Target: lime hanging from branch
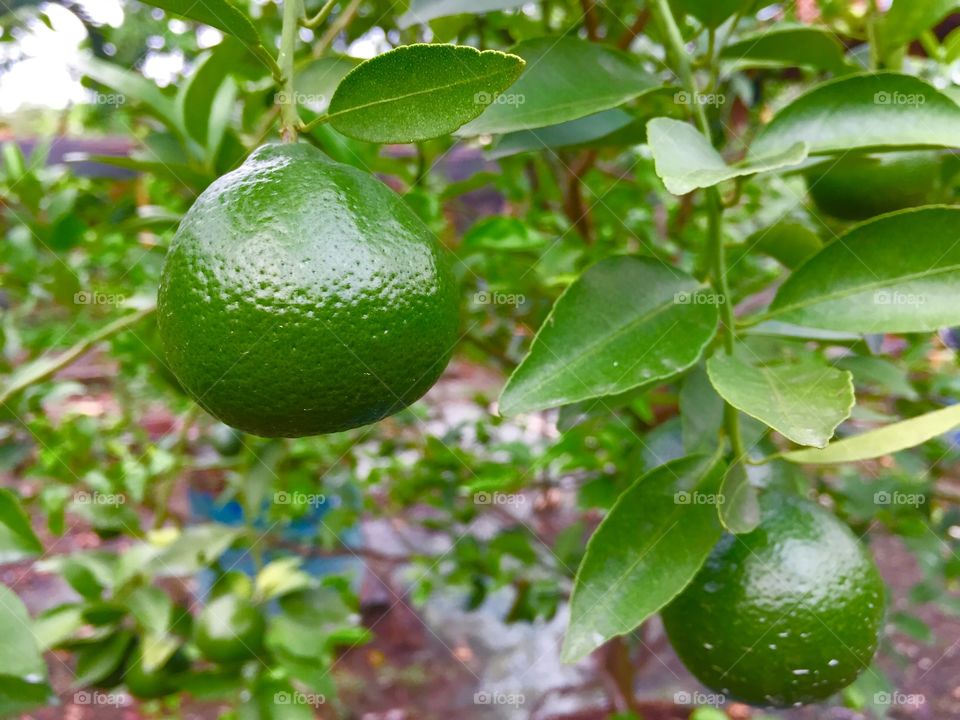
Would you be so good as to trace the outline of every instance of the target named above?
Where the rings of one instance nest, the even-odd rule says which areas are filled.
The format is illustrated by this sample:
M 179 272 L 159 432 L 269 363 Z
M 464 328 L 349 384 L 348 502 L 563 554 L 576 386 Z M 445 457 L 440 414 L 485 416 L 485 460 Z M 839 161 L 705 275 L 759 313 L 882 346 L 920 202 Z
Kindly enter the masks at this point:
M 333 161 L 307 144 L 261 146 L 241 167 L 217 180 L 198 197 L 177 231 L 162 272 L 158 301 L 158 324 L 169 368 L 201 406 L 229 425 L 257 435 L 294 437 L 339 431 L 375 422 L 417 401 L 433 384 L 446 366 L 458 336 L 457 286 L 436 238 L 396 194 L 371 175 Z

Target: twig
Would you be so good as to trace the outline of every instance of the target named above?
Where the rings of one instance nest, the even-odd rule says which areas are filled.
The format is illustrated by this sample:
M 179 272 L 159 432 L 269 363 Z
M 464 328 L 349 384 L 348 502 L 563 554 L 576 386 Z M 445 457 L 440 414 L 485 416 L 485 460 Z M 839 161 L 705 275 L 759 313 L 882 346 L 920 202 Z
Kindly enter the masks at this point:
M 638 13 L 637 17 L 631 25 L 619 38 L 616 44 L 619 49 L 624 50 L 628 49 L 632 43 L 634 39 L 642 33 L 650 19 L 650 12 L 647 8 Z

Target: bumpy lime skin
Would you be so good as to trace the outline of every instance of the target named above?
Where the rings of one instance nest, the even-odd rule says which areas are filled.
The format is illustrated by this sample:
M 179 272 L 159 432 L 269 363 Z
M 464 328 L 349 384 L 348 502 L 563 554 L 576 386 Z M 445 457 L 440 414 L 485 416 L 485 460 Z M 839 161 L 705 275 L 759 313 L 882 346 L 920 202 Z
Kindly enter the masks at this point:
M 819 701 L 847 686 L 869 665 L 877 646 L 884 613 L 884 587 L 873 560 L 848 527 L 822 508 L 802 498 L 768 492 L 761 501 L 762 522 L 751 534 L 723 536 L 694 580 L 662 613 L 669 640 L 686 667 L 706 686 L 733 699 L 760 706 L 785 707 Z
M 855 221 L 902 209 L 928 204 L 932 199 L 941 174 L 941 158 L 935 151 L 907 151 L 874 155 L 849 155 L 837 160 L 830 160 L 811 170 L 807 176 L 809 191 L 816 205 L 821 211 L 838 219 Z
M 371 175 L 333 161 L 309 145 L 263 145 L 238 169 L 220 178 L 199 196 L 180 224 L 163 269 L 158 296 L 158 323 L 169 367 L 199 404 L 227 424 L 256 435 L 293 437 L 334 432 L 369 424 L 401 410 L 422 396 L 440 376 L 450 357 L 458 332 L 457 287 L 436 238 L 395 193 Z

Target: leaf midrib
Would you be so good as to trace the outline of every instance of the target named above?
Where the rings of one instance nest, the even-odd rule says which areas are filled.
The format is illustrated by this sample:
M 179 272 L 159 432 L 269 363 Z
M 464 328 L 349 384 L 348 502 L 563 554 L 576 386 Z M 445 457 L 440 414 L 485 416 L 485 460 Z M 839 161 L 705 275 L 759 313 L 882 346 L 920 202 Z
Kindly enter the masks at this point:
M 400 102 L 410 98 L 451 89 L 500 76 L 510 76 L 507 70 L 503 69 L 497 71 L 475 76 L 443 85 L 431 87 L 392 97 L 385 100 L 381 99 L 358 105 L 329 114 L 326 119 L 330 121 L 351 113 L 382 105 Z
M 657 316 L 675 304 L 671 301 L 665 301 L 661 304 L 656 306 L 649 312 L 625 323 L 613 333 L 585 347 L 568 361 L 563 363 L 561 358 L 549 364 L 551 371 L 539 381 L 530 386 L 527 391 L 520 395 L 519 399 L 525 399 L 540 389 L 554 378 L 562 373 L 564 367 L 571 367 L 582 361 L 584 357 L 600 347 L 611 343 L 630 330 L 636 325 L 647 321 Z M 538 340 L 531 349 L 531 355 L 535 346 L 543 342 L 543 340 Z M 548 317 L 545 323 L 551 321 L 553 317 Z M 559 365 L 561 370 L 553 371 Z
M 772 309 L 768 316 L 773 317 L 795 310 L 807 308 L 822 303 L 844 298 L 873 289 L 881 288 L 895 282 L 900 283 L 934 276 L 960 270 L 960 263 L 939 268 L 885 279 L 881 279 L 858 286 L 842 288 L 834 292 L 815 296 L 804 301 Z

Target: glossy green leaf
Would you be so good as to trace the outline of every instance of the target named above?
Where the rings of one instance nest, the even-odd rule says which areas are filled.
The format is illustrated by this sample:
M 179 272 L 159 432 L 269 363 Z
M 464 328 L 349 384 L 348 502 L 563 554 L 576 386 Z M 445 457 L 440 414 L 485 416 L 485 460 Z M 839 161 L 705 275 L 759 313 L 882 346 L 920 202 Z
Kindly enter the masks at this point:
M 732 533 L 741 534 L 750 532 L 758 526 L 760 519 L 760 510 L 757 491 L 750 483 L 745 466 L 740 462 L 736 462 L 728 468 L 723 480 L 720 490 L 720 495 L 723 499 L 717 506 L 719 517 L 722 525 Z
M 871 333 L 922 332 L 960 324 L 960 305 L 957 301 L 957 289 L 960 284 L 960 207 L 925 207 L 883 216 L 855 227 L 804 264 L 780 288 L 769 310 L 769 316 L 787 322 L 830 330 Z
M 524 41 L 513 48 L 512 52 L 526 60 L 526 70 L 515 84 L 480 116 L 460 129 L 457 134 L 463 136 L 505 133 L 554 125 L 608 110 L 660 87 L 660 83 L 644 69 L 642 59 L 606 46 L 567 36 L 561 38 L 545 37 Z
M 0 488 L 0 563 L 8 563 L 15 562 L 24 558 L 41 554 L 43 550 L 42 544 L 32 529 L 29 517 L 21 506 L 19 499 L 10 489 Z
M 414 142 L 434 138 L 452 132 L 477 116 L 493 103 L 501 101 L 502 94 L 520 75 L 525 63 L 517 56 L 491 50 L 481 52 L 469 46 L 416 44 L 399 47 L 360 64 L 342 79 L 330 103 L 329 116 L 332 126 L 344 135 L 365 141 L 383 143 Z
M 701 364 L 690 371 L 683 379 L 679 395 L 679 404 L 681 423 L 681 432 L 684 448 L 688 454 L 707 453 L 711 452 L 716 448 L 719 441 L 719 432 L 722 426 L 724 413 L 724 403 L 711 384 L 704 366 Z
M 823 244 L 818 235 L 799 222 L 783 220 L 748 237 L 745 244 L 748 250 L 762 252 L 772 257 L 788 268 L 795 269 L 823 248 Z
M 724 47 L 720 54 L 721 59 L 735 62 L 738 67 L 801 67 L 825 70 L 836 73 L 845 73 L 851 70 L 844 56 L 844 47 L 834 34 L 827 29 L 809 26 L 791 26 L 786 24 L 774 26 L 744 37 Z
M 890 454 L 922 444 L 960 426 L 960 405 L 954 405 L 834 442 L 822 449 L 816 450 L 810 449 L 793 451 L 783 454 L 784 458 L 797 463 L 826 464 L 860 461 L 879 457 Z
M 707 188 L 735 178 L 797 165 L 807 158 L 807 145 L 803 142 L 796 143 L 783 152 L 746 162 L 729 165 L 698 130 L 688 123 L 668 118 L 655 118 L 647 124 L 648 143 L 653 154 L 656 172 L 671 193 L 683 195 L 699 188 Z
M 509 415 L 565 405 L 591 398 L 616 394 L 676 375 L 696 363 L 717 329 L 718 313 L 713 295 L 701 292 L 697 280 L 658 260 L 618 255 L 595 264 L 569 286 L 559 298 L 535 338 L 529 353 L 511 376 L 500 399 L 500 413 Z
M 261 39 L 251 19 L 228 0 L 144 0 L 145 3 L 162 9 L 172 14 L 202 23 L 218 29 L 250 45 L 261 45 Z
M 810 154 L 821 154 L 862 150 L 876 150 L 911 147 L 960 147 L 960 107 L 949 97 L 919 78 L 895 73 L 877 73 L 845 76 L 815 87 L 782 109 L 759 134 L 751 146 L 748 157 L 760 158 L 783 151 L 802 141 L 808 142 Z
M 591 537 L 577 575 L 571 600 L 570 620 L 562 651 L 564 662 L 576 662 L 611 638 L 631 631 L 664 606 L 690 582 L 722 533 L 715 506 L 719 486 L 725 470 L 723 464 L 704 456 L 693 456 L 671 462 L 648 473 L 622 494 Z
M 630 125 L 634 120 L 633 116 L 623 110 L 614 108 L 593 115 L 546 127 L 514 132 L 503 135 L 488 154 L 491 158 L 495 159 L 525 152 L 536 152 L 546 149 L 570 147 L 587 144 L 605 137 Z
M 876 40 L 879 51 L 884 57 L 891 52 L 917 38 L 925 31 L 932 28 L 952 11 L 960 7 L 958 0 L 894 0 L 892 5 L 879 21 L 876 31 Z
M 485 13 L 518 7 L 524 4 L 525 0 L 411 0 L 408 10 L 397 19 L 398 28 L 404 29 L 415 24 L 426 23 L 437 18 L 445 17 L 462 14 L 479 15 Z
M 854 402 L 854 392 L 851 374 L 811 360 L 788 364 L 768 365 L 749 363 L 735 356 L 717 354 L 709 359 L 707 366 L 710 379 L 719 394 L 730 404 L 747 414 L 756 418 L 794 442 L 819 447 L 825 446 L 839 424 L 850 415 Z

